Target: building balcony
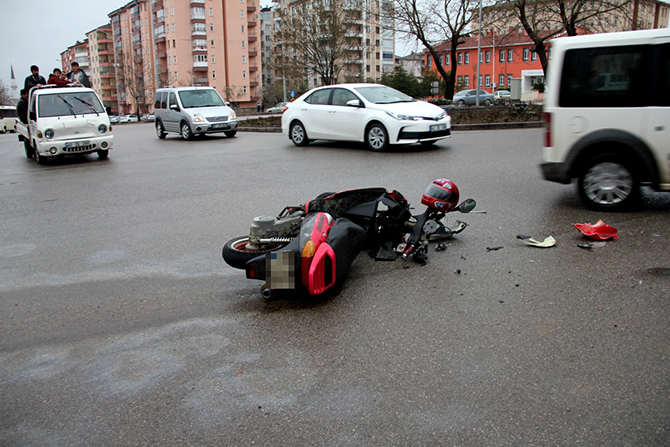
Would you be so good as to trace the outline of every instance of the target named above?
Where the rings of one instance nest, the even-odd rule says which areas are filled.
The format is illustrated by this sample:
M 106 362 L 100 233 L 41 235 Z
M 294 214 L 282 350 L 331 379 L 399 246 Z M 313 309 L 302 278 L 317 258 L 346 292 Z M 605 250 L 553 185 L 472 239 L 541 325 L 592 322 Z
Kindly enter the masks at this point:
M 191 21 L 205 21 L 206 19 L 206 15 L 203 13 L 204 14 L 194 13 L 192 11 L 191 16 Z
M 257 51 L 249 51 L 248 54 L 250 58 L 255 57 L 259 54 L 258 53 Z
M 156 10 L 163 9 L 164 5 L 164 4 L 163 0 L 152 0 L 152 11 L 155 12 Z
M 203 5 L 205 4 L 205 0 L 190 0 L 190 4 L 193 5 Z
M 195 78 L 194 81 L 195 84 L 203 86 L 208 86 L 209 82 L 209 79 L 207 78 Z
M 258 67 L 256 66 L 251 66 L 250 65 L 249 70 L 251 73 L 258 71 Z
M 194 61 L 193 64 L 193 69 L 196 71 L 200 71 L 205 70 L 205 72 L 208 68 L 208 62 L 206 61 Z
M 116 90 L 116 85 L 101 85 L 101 88 L 104 90 Z
M 255 32 L 253 33 L 250 32 L 248 35 L 248 42 L 250 43 L 255 42 L 258 40 L 257 35 Z
M 256 3 L 257 3 L 256 0 L 247 0 L 247 12 L 252 12 L 256 11 L 257 6 Z
M 253 28 L 257 26 L 257 21 L 255 20 L 250 20 L 247 22 L 248 28 Z
M 255 81 L 251 81 L 249 84 L 250 87 L 256 87 L 260 84 L 259 83 Z
M 193 28 L 192 31 L 192 36 L 205 36 L 207 35 L 207 31 Z
M 156 54 L 157 58 L 162 59 L 168 58 L 167 57 L 167 53 L 163 51 L 164 52 L 159 52 Z
M 206 52 L 207 50 L 207 45 L 194 45 L 193 47 L 193 51 L 196 52 Z

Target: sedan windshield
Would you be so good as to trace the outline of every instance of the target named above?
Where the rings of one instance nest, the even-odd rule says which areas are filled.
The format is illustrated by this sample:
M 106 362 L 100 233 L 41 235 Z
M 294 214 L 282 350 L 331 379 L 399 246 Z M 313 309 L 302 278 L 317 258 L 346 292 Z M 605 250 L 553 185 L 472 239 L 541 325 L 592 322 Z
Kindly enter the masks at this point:
M 186 108 L 215 107 L 226 105 L 216 91 L 212 90 L 187 90 L 179 92 L 179 96 L 181 100 L 182 105 Z
M 384 86 L 374 85 L 367 86 L 355 88 L 355 90 L 369 101 L 376 104 L 385 104 L 405 102 L 415 102 L 416 100 L 411 97 L 392 88 Z

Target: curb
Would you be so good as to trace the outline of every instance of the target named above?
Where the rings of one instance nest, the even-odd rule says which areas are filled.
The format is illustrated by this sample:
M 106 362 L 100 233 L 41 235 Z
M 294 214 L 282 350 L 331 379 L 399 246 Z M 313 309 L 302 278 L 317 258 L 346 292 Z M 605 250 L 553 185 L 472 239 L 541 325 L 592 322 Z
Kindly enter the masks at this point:
M 543 121 L 529 121 L 527 122 L 490 123 L 462 124 L 454 124 L 450 127 L 452 131 L 483 130 L 517 129 L 532 128 L 539 128 L 543 126 Z M 280 133 L 282 128 L 276 127 L 238 127 L 238 131 L 247 132 L 271 132 Z

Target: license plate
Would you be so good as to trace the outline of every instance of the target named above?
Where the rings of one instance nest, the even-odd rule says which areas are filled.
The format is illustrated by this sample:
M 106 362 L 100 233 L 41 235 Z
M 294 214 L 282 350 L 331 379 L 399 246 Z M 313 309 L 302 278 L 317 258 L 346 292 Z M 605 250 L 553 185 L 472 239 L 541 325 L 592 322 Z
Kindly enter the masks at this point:
M 226 125 L 228 124 L 213 124 L 212 126 L 211 124 L 211 129 L 220 129 L 228 126 Z
M 446 124 L 439 124 L 435 125 L 431 125 L 430 127 L 430 130 L 431 132 L 440 131 L 446 130 Z
M 295 260 L 296 258 L 294 252 L 271 252 L 266 255 L 266 278 L 267 286 L 272 289 L 294 289 L 296 281 L 295 276 L 296 263 Z
M 84 141 L 78 141 L 65 143 L 65 147 L 68 148 L 77 148 L 81 147 L 90 146 L 90 141 L 86 140 Z

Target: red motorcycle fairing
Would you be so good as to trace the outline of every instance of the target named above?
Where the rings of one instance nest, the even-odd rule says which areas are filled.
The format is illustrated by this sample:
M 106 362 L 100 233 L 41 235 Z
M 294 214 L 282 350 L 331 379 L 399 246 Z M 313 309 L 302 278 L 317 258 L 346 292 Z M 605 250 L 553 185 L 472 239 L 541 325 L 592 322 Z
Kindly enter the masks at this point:
M 319 212 L 307 217 L 302 224 L 299 239 L 300 237 L 301 276 L 303 286 L 309 286 L 309 281 L 310 267 L 320 246 L 325 242 L 334 223 L 333 218 L 330 214 Z M 322 249 L 320 256 L 325 256 Z

